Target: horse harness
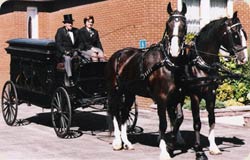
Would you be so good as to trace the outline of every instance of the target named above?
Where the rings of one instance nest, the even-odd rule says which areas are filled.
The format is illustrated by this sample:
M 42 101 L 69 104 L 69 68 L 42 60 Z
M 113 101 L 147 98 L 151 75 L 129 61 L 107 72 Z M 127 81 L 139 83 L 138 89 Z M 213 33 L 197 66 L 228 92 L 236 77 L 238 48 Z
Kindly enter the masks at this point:
M 181 53 L 182 56 L 185 48 L 184 41 L 185 43 L 185 35 L 183 38 L 179 36 L 178 34 L 173 32 L 173 34 L 170 38 L 167 33 L 168 28 L 166 27 L 164 32 L 163 35 L 162 39 L 156 46 L 160 47 L 161 52 L 163 55 L 164 59 L 157 63 L 152 67 L 148 69 L 148 70 L 141 74 L 140 78 L 143 80 L 144 80 L 155 71 L 162 67 L 165 67 L 172 71 L 177 70 L 175 69 L 180 68 L 170 60 L 170 55 L 167 53 L 170 53 L 170 47 L 166 47 L 166 43 L 163 42 L 167 41 L 168 46 L 170 46 L 170 42 L 173 37 L 175 37 L 182 38 L 182 44 L 180 53 Z M 183 19 L 183 21 L 186 21 L 186 17 L 180 14 L 173 14 L 168 21 L 169 23 L 172 17 L 173 19 L 174 17 L 174 21 L 178 21 L 181 19 Z M 143 59 L 149 50 L 150 52 L 151 47 L 147 49 L 147 50 L 144 54 Z M 142 66 L 141 67 L 141 72 L 143 72 L 142 70 Z M 186 25 L 184 30 L 186 31 Z M 186 32 L 183 34 L 186 35 Z M 141 64 L 142 65 L 142 62 Z
M 242 76 L 244 75 L 234 73 L 230 70 L 225 67 L 220 63 L 217 62 L 210 65 L 206 63 L 203 59 L 199 54 L 199 52 L 207 55 L 219 57 L 232 58 L 232 56 L 229 56 L 215 55 L 211 53 L 201 51 L 197 50 L 195 42 L 195 37 L 190 45 L 186 45 L 186 47 L 190 48 L 190 50 L 194 51 L 195 56 L 190 62 L 189 66 L 195 66 L 200 69 L 208 73 L 212 73 L 210 76 L 206 77 L 197 77 L 185 76 L 181 81 L 185 84 L 183 85 L 188 84 L 190 88 L 191 87 L 197 87 L 213 85 L 217 86 L 222 83 L 223 80 L 227 78 L 239 79 L 245 76 Z M 234 53 L 240 52 L 242 49 L 238 50 L 234 50 L 233 49 Z M 186 74 L 184 75 L 188 75 L 188 71 L 185 71 Z M 196 83 L 198 82 L 202 82 L 204 83 L 196 84 Z M 230 52 L 227 50 L 223 50 L 228 52 Z M 224 75 L 220 75 L 220 73 L 222 74 Z M 241 47 L 244 48 L 245 50 L 245 47 Z
M 187 45 L 184 43 L 182 43 L 181 52 L 180 56 L 184 54 L 186 48 L 190 48 L 195 51 L 195 58 L 192 58 L 191 55 L 187 55 L 187 58 L 191 58 L 189 63 L 182 66 L 179 66 L 174 63 L 170 60 L 170 56 L 167 51 L 166 48 L 165 43 L 162 43 L 167 40 L 169 42 L 170 38 L 167 34 L 167 27 L 164 32 L 162 40 L 158 43 L 157 44 L 144 49 L 141 49 L 141 51 L 144 51 L 140 65 L 141 74 L 138 80 L 145 80 L 155 71 L 163 67 L 167 67 L 170 71 L 175 72 L 175 70 L 182 68 L 180 67 L 187 68 L 191 66 L 195 66 L 200 69 L 207 72 L 212 72 L 216 71 L 218 73 L 222 73 L 226 74 L 222 76 L 216 75 L 217 76 L 203 77 L 199 77 L 197 78 L 191 77 L 186 69 L 183 69 L 183 73 L 181 77 L 183 79 L 179 80 L 185 84 L 187 83 L 190 84 L 203 81 L 204 83 L 195 86 L 207 86 L 212 84 L 213 85 L 217 85 L 221 83 L 225 78 L 237 78 L 235 79 L 242 77 L 242 75 L 236 74 L 227 69 L 222 65 L 220 63 L 216 63 L 211 65 L 207 64 L 198 53 L 201 52 L 207 54 L 212 54 L 196 50 L 196 45 L 194 41 L 193 40 L 191 45 Z M 161 52 L 165 58 L 159 62 L 155 64 L 150 68 L 144 72 L 143 71 L 142 66 L 145 55 L 148 54 L 151 49 L 157 47 L 159 47 Z M 232 29 L 233 28 L 238 26 L 242 24 L 238 23 L 234 24 L 234 25 L 227 27 L 227 31 L 223 34 L 229 34 L 231 43 L 234 44 L 233 40 Z M 116 85 L 119 89 L 120 78 L 119 69 L 118 65 L 119 66 L 121 54 L 120 54 L 117 59 L 116 68 L 116 79 L 118 84 Z M 220 48 L 223 50 L 230 53 L 230 55 L 232 55 L 245 49 L 247 47 L 245 46 L 239 49 L 237 49 L 233 46 L 231 50 L 227 50 L 223 48 Z M 185 17 L 181 15 L 171 15 L 175 18 Z M 178 36 L 179 38 L 179 35 L 172 35 L 172 37 L 174 36 Z M 222 57 L 227 57 L 228 59 L 228 56 L 224 56 Z M 219 55 L 212 55 L 214 56 L 218 56 Z
M 240 26 L 242 28 L 239 29 L 243 31 L 244 34 L 245 31 L 243 29 L 241 23 L 238 23 L 234 24 L 230 26 L 228 26 L 226 32 L 223 33 L 223 35 L 229 34 L 230 39 L 229 39 L 231 44 L 234 46 L 229 50 L 228 50 L 223 47 L 219 48 L 226 52 L 230 53 L 231 56 L 234 55 L 239 52 L 247 48 L 247 46 L 244 46 L 238 49 L 234 47 L 235 45 L 234 41 L 233 40 L 233 34 L 232 32 L 233 28 L 238 27 L 236 26 Z M 239 32 L 238 34 L 240 34 Z
M 227 30 L 222 34 L 224 35 L 228 34 L 230 43 L 232 44 L 232 48 L 229 50 L 222 47 L 219 48 L 223 50 L 224 51 L 230 53 L 230 56 L 214 55 L 214 54 L 197 50 L 195 41 L 197 36 L 193 39 L 190 45 L 186 45 L 187 48 L 188 46 L 190 50 L 194 51 L 195 55 L 195 58 L 190 59 L 190 66 L 195 66 L 200 69 L 209 73 L 214 73 L 207 77 L 196 77 L 186 76 L 181 80 L 185 85 L 187 82 L 190 87 L 198 87 L 203 86 L 216 85 L 221 84 L 224 79 L 229 78 L 239 79 L 240 78 L 247 78 L 242 75 L 234 73 L 228 69 L 224 67 L 221 63 L 215 63 L 211 65 L 207 64 L 199 54 L 199 53 L 203 53 L 203 54 L 212 56 L 230 58 L 235 58 L 235 54 L 247 48 L 248 47 L 244 46 L 240 48 L 235 48 L 235 44 L 233 40 L 233 28 L 240 26 L 240 30 L 243 30 L 243 34 L 245 32 L 244 31 L 241 26 L 241 23 L 237 23 L 227 27 Z M 188 75 L 188 71 L 185 71 L 185 75 Z M 196 83 L 197 83 L 198 82 L 204 82 L 200 84 L 195 84 Z M 223 75 L 219 75 L 219 73 L 225 74 Z M 193 82 L 195 85 L 192 85 Z
M 144 49 L 140 49 L 143 53 L 141 54 L 143 54 L 140 61 L 141 61 L 139 65 L 140 65 L 140 73 L 141 71 L 140 77 L 136 80 L 133 81 L 144 81 L 155 71 L 163 67 L 165 67 L 169 69 L 169 70 L 173 72 L 177 69 L 181 67 L 179 66 L 178 66 L 171 61 L 169 56 L 166 51 L 164 45 L 161 40 L 161 42 Z M 150 68 L 144 72 L 143 71 L 143 62 L 146 55 L 149 54 L 152 49 L 156 48 L 157 46 L 160 50 L 162 54 L 165 58 L 159 62 L 155 64 Z M 119 66 L 121 58 L 121 52 L 116 59 L 116 64 L 115 68 L 116 74 L 115 72 L 116 78 L 116 83 L 117 81 L 116 88 L 117 89 L 119 89 L 121 85 L 120 70 Z M 136 53 L 128 59 L 126 63 L 133 57 L 138 53 Z M 182 50 L 181 53 L 183 53 L 184 48 L 180 49 Z M 134 82 L 129 82 L 132 83 Z M 138 52 L 140 53 L 142 52 Z

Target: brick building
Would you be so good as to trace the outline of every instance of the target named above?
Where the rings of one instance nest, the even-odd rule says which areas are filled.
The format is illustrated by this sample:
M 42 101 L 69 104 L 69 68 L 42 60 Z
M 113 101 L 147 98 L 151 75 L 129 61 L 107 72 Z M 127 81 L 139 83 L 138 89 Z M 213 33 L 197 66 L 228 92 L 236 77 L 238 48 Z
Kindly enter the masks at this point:
M 139 47 L 139 41 L 144 38 L 149 46 L 152 43 L 158 42 L 161 38 L 165 28 L 165 24 L 168 17 L 166 9 L 168 2 L 172 2 L 172 8 L 180 8 L 182 0 L 127 0 L 128 1 L 120 0 L 73 0 L 69 1 L 63 0 L 9 0 L 2 3 L 0 11 L 0 18 L 2 25 L 0 32 L 0 84 L 0 90 L 7 79 L 9 79 L 9 55 L 5 52 L 4 48 L 7 47 L 6 40 L 14 38 L 25 38 L 29 37 L 43 39 L 54 39 L 55 31 L 62 25 L 63 15 L 69 13 L 73 14 L 73 18 L 75 19 L 74 26 L 80 28 L 83 24 L 83 17 L 90 15 L 95 16 L 95 28 L 98 29 L 105 53 L 108 57 L 115 51 L 122 48 L 130 46 L 133 47 Z M 248 0 L 223 0 L 222 11 L 226 15 L 231 15 L 233 11 L 237 10 L 241 19 L 243 25 L 248 34 L 250 33 L 250 25 L 249 21 L 250 17 L 250 8 Z M 204 15 L 216 0 L 209 0 L 209 4 L 207 0 L 197 0 L 198 9 L 196 9 L 199 18 L 204 20 L 198 24 L 198 29 L 212 18 Z M 152 103 L 151 100 L 140 99 L 140 105 L 144 106 Z M 191 0 L 183 0 L 188 6 L 188 10 L 193 10 Z M 204 10 L 205 4 L 208 8 Z M 197 24 L 188 24 L 191 25 L 197 25 Z

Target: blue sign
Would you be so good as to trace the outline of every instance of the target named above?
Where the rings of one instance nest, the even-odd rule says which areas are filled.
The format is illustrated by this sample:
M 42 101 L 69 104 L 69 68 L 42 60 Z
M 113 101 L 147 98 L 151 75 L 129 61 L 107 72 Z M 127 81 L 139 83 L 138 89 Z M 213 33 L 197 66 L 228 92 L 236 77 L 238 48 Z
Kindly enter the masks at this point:
M 140 41 L 139 39 L 139 48 L 142 48 L 140 49 L 145 48 L 147 47 L 146 40 L 145 39 L 141 39 Z

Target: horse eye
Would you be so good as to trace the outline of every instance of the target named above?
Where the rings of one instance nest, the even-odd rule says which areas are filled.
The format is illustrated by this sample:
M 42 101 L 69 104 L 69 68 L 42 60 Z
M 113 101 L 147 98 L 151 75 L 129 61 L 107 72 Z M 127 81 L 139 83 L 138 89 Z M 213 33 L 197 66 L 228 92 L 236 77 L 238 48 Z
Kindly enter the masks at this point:
M 235 38 L 238 38 L 237 34 L 236 36 L 235 34 Z

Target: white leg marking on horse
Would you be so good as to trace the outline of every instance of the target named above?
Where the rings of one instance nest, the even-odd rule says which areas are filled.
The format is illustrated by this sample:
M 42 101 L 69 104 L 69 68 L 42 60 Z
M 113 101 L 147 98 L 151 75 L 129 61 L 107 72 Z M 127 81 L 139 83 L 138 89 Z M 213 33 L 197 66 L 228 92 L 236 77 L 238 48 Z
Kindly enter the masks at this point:
M 209 148 L 210 154 L 217 155 L 217 154 L 221 154 L 221 152 L 215 142 L 215 136 L 214 129 L 214 125 L 210 128 L 208 137 L 209 143 Z
M 113 118 L 114 130 L 114 137 L 115 137 L 112 144 L 114 150 L 118 150 L 122 149 L 122 145 L 121 134 L 118 123 L 116 117 Z
M 121 137 L 124 144 L 124 148 L 129 150 L 133 150 L 134 148 L 130 141 L 128 140 L 127 133 L 127 125 L 125 122 L 121 127 Z
M 247 46 L 247 44 L 246 39 L 242 30 L 240 30 L 240 33 L 242 38 L 241 39 L 241 43 L 243 47 L 246 46 Z M 247 62 L 248 61 L 248 57 L 247 48 L 246 48 L 242 51 L 244 51 L 244 54 L 245 58 L 243 62 Z
M 160 160 L 168 160 L 172 158 L 170 156 L 166 149 L 167 148 L 166 143 L 162 138 L 160 141 L 159 147 L 161 151 L 160 156 Z
M 171 40 L 170 53 L 173 57 L 177 57 L 178 56 L 179 48 L 179 41 L 178 37 L 179 29 L 180 22 L 176 22 L 174 25 L 173 34 L 173 36 Z

